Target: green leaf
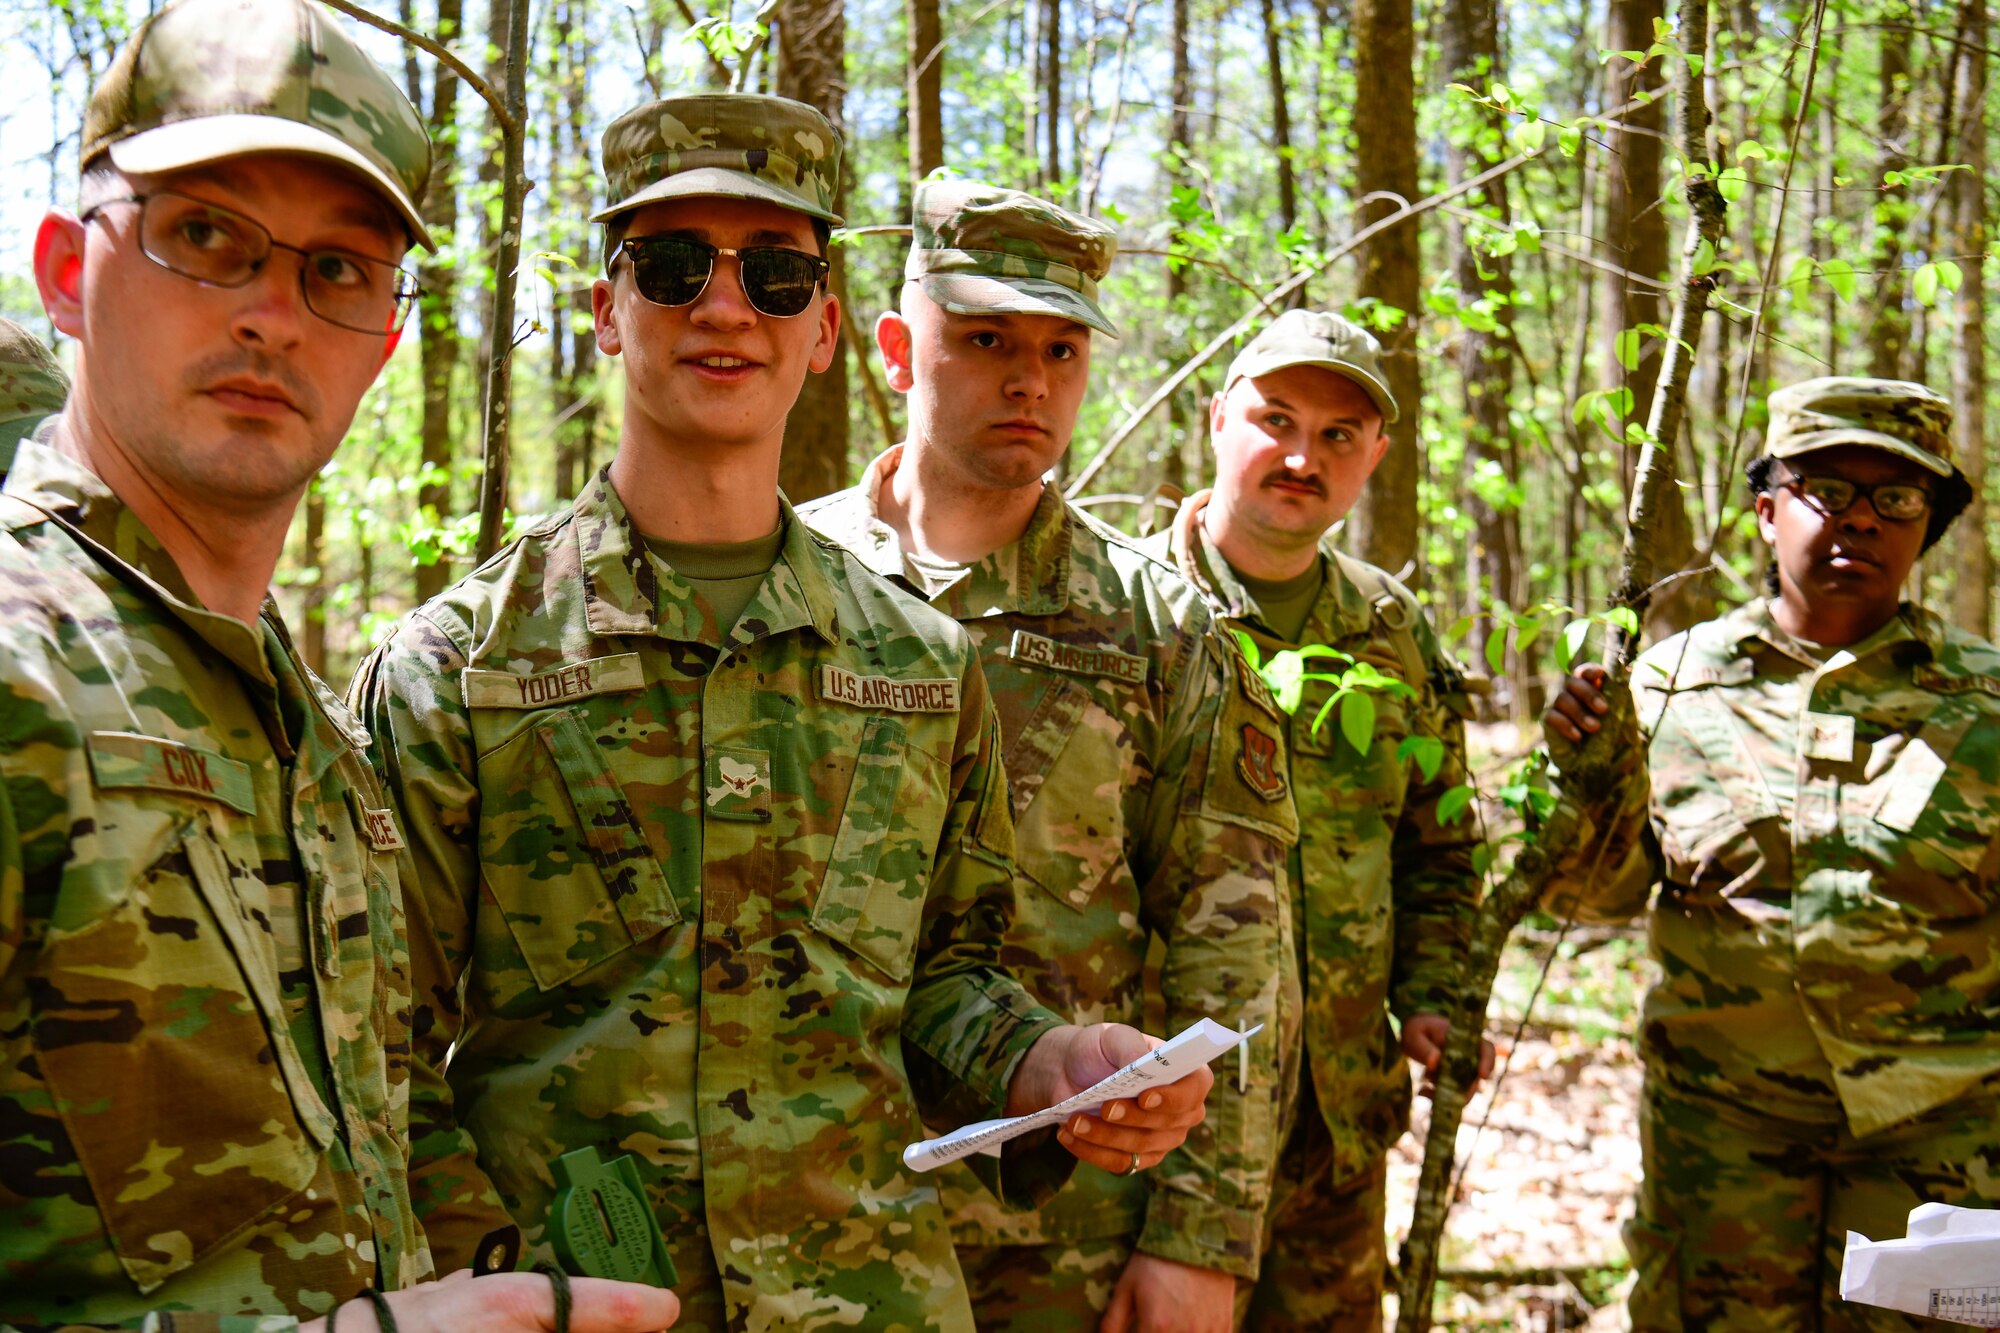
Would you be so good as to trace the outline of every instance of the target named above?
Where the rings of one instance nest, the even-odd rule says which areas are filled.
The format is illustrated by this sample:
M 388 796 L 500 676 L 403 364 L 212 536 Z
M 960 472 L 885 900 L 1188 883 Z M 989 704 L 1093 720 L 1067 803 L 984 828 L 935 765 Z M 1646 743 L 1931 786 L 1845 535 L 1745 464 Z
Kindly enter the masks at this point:
M 1376 715 L 1376 705 L 1372 696 L 1364 691 L 1356 690 L 1346 694 L 1340 706 L 1340 725 L 1343 734 L 1357 752 L 1366 753 L 1372 744 Z
M 1747 190 L 1748 178 L 1746 170 L 1739 165 L 1729 167 L 1720 172 L 1717 178 L 1717 188 L 1726 202 L 1737 202 Z
M 1637 614 L 1629 607 L 1620 606 L 1612 609 L 1604 614 L 1605 623 L 1617 627 L 1629 637 L 1636 638 L 1640 632 L 1640 626 Z
M 1755 139 L 1745 139 L 1737 148 L 1737 159 L 1738 163 L 1761 159 L 1768 160 L 1770 156 L 1769 152 Z
M 1963 278 L 1963 271 L 1956 262 L 1948 260 L 1939 260 L 1935 265 L 1939 275 L 1939 286 L 1941 291 L 1953 293 L 1959 291 Z
M 1704 238 L 1699 241 L 1696 253 L 1691 262 L 1691 275 L 1696 276 L 1703 276 L 1713 271 L 1718 263 L 1714 246 L 1708 239 Z
M 1399 743 L 1396 756 L 1399 763 L 1415 762 L 1422 780 L 1428 783 L 1434 780 L 1441 767 L 1444 756 L 1444 743 L 1437 737 L 1422 735 L 1410 735 Z
M 1556 654 L 1559 669 L 1567 673 L 1583 648 L 1593 624 L 1588 620 L 1575 620 L 1565 626 L 1558 640 Z
M 1448 826 L 1462 816 L 1470 805 L 1477 792 L 1471 785 L 1461 784 L 1446 791 L 1439 799 L 1437 809 L 1437 821 L 1442 826 Z
M 1913 293 L 1920 304 L 1930 308 L 1935 305 L 1940 285 L 1938 266 L 1933 263 L 1925 263 L 1916 270 L 1912 284 Z
M 1526 120 L 1513 127 L 1509 136 L 1518 151 L 1524 153 L 1536 153 L 1542 149 L 1546 141 L 1547 124 L 1539 120 Z
M 1640 358 L 1641 334 L 1637 328 L 1629 328 L 1619 331 L 1614 340 L 1614 354 L 1620 365 L 1629 372 L 1636 369 Z
M 1262 665 L 1261 653 L 1254 639 L 1246 631 L 1236 628 L 1233 632 L 1244 657 L 1252 669 L 1259 669 Z
M 1506 632 L 1504 628 L 1496 626 L 1488 638 L 1485 647 L 1485 659 L 1491 670 L 1496 676 L 1502 671 L 1506 646 Z
M 1830 258 L 1819 265 L 1819 272 L 1843 303 L 1854 300 L 1857 290 L 1857 283 L 1855 271 L 1851 263 L 1841 258 Z
M 1483 841 L 1473 846 L 1471 858 L 1472 868 L 1476 876 L 1485 877 L 1493 862 L 1496 850 L 1488 843 Z
M 1557 141 L 1559 150 L 1565 158 L 1573 158 L 1580 149 L 1583 136 L 1582 130 L 1574 126 L 1564 126 L 1558 129 Z

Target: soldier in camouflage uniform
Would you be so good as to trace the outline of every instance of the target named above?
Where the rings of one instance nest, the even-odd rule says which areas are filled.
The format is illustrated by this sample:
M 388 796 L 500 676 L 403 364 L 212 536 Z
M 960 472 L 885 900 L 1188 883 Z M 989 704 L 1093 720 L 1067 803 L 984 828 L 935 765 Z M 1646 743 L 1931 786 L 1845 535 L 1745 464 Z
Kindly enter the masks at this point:
M 1043 1107 L 1147 1048 L 1135 1029 L 1070 1027 L 1032 1001 L 1000 964 L 1000 942 L 1014 911 L 1011 831 L 990 696 L 964 631 L 802 524 L 776 489 L 783 426 L 807 373 L 827 367 L 840 318 L 821 257 L 841 155 L 836 131 L 811 107 L 768 96 L 668 98 L 621 116 L 605 133 L 607 275 L 593 291 L 600 349 L 625 359 L 628 396 L 617 457 L 574 504 L 408 619 L 357 676 L 353 697 L 377 732 L 376 760 L 406 814 L 423 883 L 411 912 L 441 944 L 442 971 L 418 970 L 418 1049 L 455 1047 L 447 1084 L 416 1089 L 414 1198 L 441 1257 L 466 1256 L 505 1206 L 541 1247 L 556 1155 L 585 1146 L 635 1155 L 680 1275 L 685 1329 L 788 1327 L 969 1330 L 972 1319 L 933 1177 L 902 1171 L 900 1149 L 925 1135 L 920 1110 L 949 1123 Z M 1160 1160 L 1199 1118 L 1207 1071 L 1061 1131 L 1078 1155 L 1112 1169 Z M 1017 1145 L 999 1165 L 1008 1197 L 1041 1197 L 1070 1174 L 1062 1147 Z
M 0 317 L 0 480 L 4 480 L 20 441 L 33 433 L 43 420 L 61 411 L 69 390 L 69 380 L 50 351 L 36 336 L 15 322 Z
M 1227 1025 L 1273 1024 L 1251 1047 L 1243 1079 L 1225 1078 L 1190 1144 L 1148 1177 L 1084 1173 L 1039 1211 L 1004 1207 L 958 1167 L 945 1198 L 982 1330 L 1095 1330 L 1106 1306 L 1185 1330 L 1229 1329 L 1237 1278 L 1255 1278 L 1277 1133 L 1283 855 L 1295 835 L 1286 792 L 1256 783 L 1243 757 L 1260 742 L 1274 752 L 1282 723 L 1265 692 L 1230 669 L 1241 660 L 1217 635 L 1198 593 L 1171 570 L 1070 505 L 1042 477 L 1066 450 L 1087 376 L 1092 332 L 1115 332 L 1094 299 L 1116 245 L 1109 228 L 1027 195 L 957 179 L 920 183 L 901 309 L 882 315 L 875 332 L 891 384 L 911 399 L 910 437 L 871 463 L 862 485 L 801 507 L 810 522 L 886 576 L 903 580 L 969 631 L 999 709 L 1022 903 L 1008 955 L 1039 1000 L 1078 1022 L 1139 1020 L 1148 939 L 1164 942 L 1160 987 L 1169 1031 L 1207 1015 Z
M 1551 910 L 1591 922 L 1625 921 L 1651 904 L 1651 945 L 1665 975 L 1647 997 L 1641 1022 L 1643 1186 L 1625 1238 L 1638 1277 L 1628 1304 L 1634 1328 L 1846 1331 L 1961 1327 L 1840 1301 L 1839 1274 L 1846 1231 L 1902 1237 L 1909 1209 L 1926 1200 L 1990 1208 L 2000 1203 L 2000 1052 L 1992 1017 L 2000 1006 L 2000 651 L 1899 597 L 1919 552 L 1937 541 L 1972 493 L 1952 461 L 1950 405 L 1917 383 L 1823 377 L 1772 394 L 1765 456 L 1749 465 L 1760 532 L 1776 553 L 1776 594 L 1660 642 L 1634 665 L 1637 702 L 1606 693 L 1602 667 L 1580 671 L 1544 718 L 1559 769 L 1583 735 L 1610 723 L 1624 775 L 1602 791 L 1578 791 L 1597 832 L 1551 887 Z
M 0 1324 L 28 1330 L 77 1325 L 278 1333 L 373 1288 L 411 1288 L 434 1270 L 407 1193 L 405 1135 L 411 1068 L 411 960 L 400 890 L 411 874 L 400 827 L 363 756 L 368 737 L 301 662 L 266 591 L 297 501 L 340 439 L 408 304 L 394 264 L 423 233 L 417 209 L 430 158 L 420 121 L 390 82 L 317 7 L 291 0 L 185 0 L 142 25 L 95 89 L 82 136 L 83 213 L 49 213 L 35 248 L 40 294 L 58 328 L 79 340 L 76 386 L 65 413 L 21 445 L 0 501 L 0 1094 Z M 551 1284 L 525 1276 L 415 1287 L 388 1298 L 405 1330 L 553 1328 Z M 669 1293 L 578 1286 L 579 1318 L 601 1316 L 606 1296 L 645 1303 L 603 1324 L 637 1333 L 673 1318 Z M 367 1307 L 347 1310 L 349 1330 L 373 1327 Z
M 1325 644 L 1396 683 L 1366 695 L 1375 703 L 1371 741 L 1358 750 L 1332 716 L 1319 718 L 1335 687 L 1311 682 L 1286 729 L 1289 778 L 1301 835 L 1291 863 L 1297 969 L 1304 992 L 1302 1068 L 1267 1225 L 1271 1238 L 1246 1325 L 1257 1330 L 1378 1329 L 1385 1268 L 1385 1153 L 1407 1126 L 1411 1082 L 1404 1056 L 1434 1067 L 1450 1027 L 1446 1018 L 1478 895 L 1470 821 L 1441 826 L 1437 811 L 1443 793 L 1466 781 L 1462 680 L 1411 593 L 1386 573 L 1331 548 L 1323 536 L 1349 510 L 1389 442 L 1383 428 L 1398 412 L 1379 368 L 1379 347 L 1367 332 L 1332 314 L 1293 310 L 1273 322 L 1237 356 L 1211 409 L 1211 439 L 1217 458 L 1215 489 L 1188 497 L 1173 528 L 1150 541 L 1202 589 L 1228 628 L 1249 634 L 1262 656 L 1303 644 Z M 1287 781 L 1285 754 L 1270 758 L 1274 781 Z

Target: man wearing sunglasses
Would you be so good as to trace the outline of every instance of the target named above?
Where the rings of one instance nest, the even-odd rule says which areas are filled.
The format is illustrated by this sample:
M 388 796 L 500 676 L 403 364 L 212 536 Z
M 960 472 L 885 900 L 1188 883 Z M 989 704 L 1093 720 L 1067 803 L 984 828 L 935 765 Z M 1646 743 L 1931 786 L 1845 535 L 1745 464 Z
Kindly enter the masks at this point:
M 1105 1327 L 1227 1332 L 1239 1278 L 1254 1278 L 1277 1138 L 1283 856 L 1295 835 L 1274 705 L 1215 630 L 1195 588 L 1072 505 L 1044 477 L 1066 452 L 1087 382 L 1093 336 L 1116 336 L 1096 297 L 1117 245 L 1110 228 L 1029 195 L 954 178 L 921 182 L 900 309 L 880 316 L 875 334 L 889 380 L 910 402 L 910 437 L 870 464 L 862 485 L 803 507 L 814 525 L 966 626 L 998 703 L 1013 814 L 1021 910 L 1008 946 L 1038 999 L 1065 1014 L 1135 1021 L 1149 1002 L 1143 972 L 1151 941 L 1163 949 L 1156 994 L 1170 1031 L 1207 1015 L 1229 1026 L 1269 1025 L 1211 1095 L 1208 1121 L 1165 1163 L 1147 1175 L 1086 1172 L 1040 1210 L 1006 1207 L 959 1169 L 947 1180 L 946 1199 L 982 1330 L 1056 1333 Z
M 406 1330 L 555 1328 L 555 1287 L 533 1274 L 428 1284 L 434 1266 L 407 1192 L 406 1108 L 410 1085 L 411 959 L 430 945 L 406 934 L 402 894 L 413 876 L 401 829 L 366 762 L 360 726 L 300 661 L 267 592 L 298 499 L 337 445 L 388 351 L 411 290 L 396 264 L 425 235 L 418 210 L 431 150 L 416 112 L 320 7 L 296 0 L 183 0 L 143 24 L 95 88 L 81 136 L 82 211 L 48 213 L 36 237 L 34 267 L 44 308 L 79 348 L 68 404 L 18 447 L 0 502 L 0 1095 L 0 1326 L 294 1327 L 374 1327 L 383 1308 Z M 576 1325 L 638 1333 L 672 1321 L 672 1294 L 634 1285 L 577 1282 Z
M 416 1203 L 441 1254 L 467 1256 L 495 1221 L 493 1197 L 544 1247 L 554 1159 L 580 1147 L 634 1155 L 680 1276 L 684 1329 L 847 1327 L 970 1330 L 971 1314 L 933 1179 L 902 1170 L 900 1150 L 925 1135 L 920 1111 L 947 1125 L 1041 1108 L 1149 1049 L 1135 1028 L 1063 1025 L 1001 968 L 1001 940 L 1014 911 L 1011 826 L 987 686 L 962 630 L 799 522 L 776 488 L 783 427 L 804 380 L 834 356 L 840 311 L 823 280 L 841 141 L 819 112 L 782 98 L 725 94 L 667 99 L 620 116 L 604 135 L 606 274 L 593 288 L 599 348 L 625 362 L 625 410 L 616 457 L 567 512 L 413 615 L 362 669 L 354 693 L 375 730 L 377 763 L 402 802 L 424 883 L 418 910 L 441 943 L 441 971 L 418 970 L 420 1051 L 456 1044 L 447 1086 L 416 1091 Z M 1068 1177 L 1074 1155 L 1110 1171 L 1151 1166 L 1184 1139 L 1212 1077 L 1204 1072 L 1065 1126 L 1062 1146 L 1020 1143 L 986 1177 L 1031 1200 Z

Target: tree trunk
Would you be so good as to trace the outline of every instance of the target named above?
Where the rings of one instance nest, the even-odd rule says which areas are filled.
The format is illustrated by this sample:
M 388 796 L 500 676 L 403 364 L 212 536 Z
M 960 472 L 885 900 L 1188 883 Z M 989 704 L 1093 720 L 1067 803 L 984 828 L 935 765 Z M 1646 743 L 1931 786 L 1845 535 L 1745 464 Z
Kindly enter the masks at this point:
M 587 0 L 562 0 L 561 43 L 551 62 L 561 82 L 551 131 L 557 145 L 554 194 L 566 223 L 562 236 L 565 248 L 588 267 L 599 258 L 591 253 L 592 229 L 584 222 L 595 210 L 595 190 L 588 131 L 591 57 L 587 47 Z M 559 290 L 552 312 L 551 350 L 553 367 L 556 447 L 554 497 L 559 504 L 576 496 L 587 476 L 595 441 L 598 412 L 595 381 L 595 337 L 589 321 L 589 304 L 580 290 L 566 295 Z
M 780 485 L 793 501 L 806 501 L 842 488 L 849 482 L 849 444 L 847 342 L 843 339 L 827 372 L 808 376 L 798 401 L 788 415 L 780 468 Z M 784 0 L 778 12 L 779 38 L 776 86 L 778 93 L 817 107 L 838 128 L 844 128 L 845 13 L 843 0 Z M 847 193 L 845 171 L 837 184 L 835 210 L 839 211 Z M 844 261 L 839 248 L 830 255 L 836 274 L 842 273 Z
M 921 181 L 944 163 L 941 106 L 941 78 L 944 60 L 938 0 L 906 0 L 908 64 L 906 94 L 909 121 L 908 180 Z
M 498 551 L 504 534 L 509 495 L 512 365 L 516 295 L 526 189 L 525 143 L 527 111 L 526 81 L 531 23 L 530 0 L 492 0 L 495 10 L 511 10 L 505 26 L 505 100 L 513 125 L 503 129 L 500 174 L 501 197 L 495 239 L 492 295 L 486 332 L 488 349 L 482 419 L 482 465 L 476 560 L 482 562 Z
M 327 643 L 326 602 L 328 583 L 325 536 L 325 500 L 322 480 L 316 476 L 309 485 L 304 505 L 303 560 L 312 580 L 303 588 L 301 651 L 306 663 L 317 675 L 325 676 Z
M 1911 329 L 1909 318 L 1903 307 L 1904 286 L 1898 271 L 1906 251 L 1905 234 L 1912 215 L 1908 190 L 1886 190 L 1878 194 L 1873 211 L 1872 271 L 1878 275 L 1867 336 L 1871 377 L 1904 378 Z M 1883 173 L 1902 170 L 1909 164 L 1905 150 L 1909 124 L 1911 34 L 1906 30 L 1886 29 L 1879 34 L 1879 75 L 1880 135 L 1885 147 L 1878 169 Z
M 1472 224 L 1462 223 L 1453 225 L 1456 280 L 1462 302 L 1491 297 L 1499 327 L 1490 331 L 1468 325 L 1459 331 L 1457 358 L 1464 398 L 1468 461 L 1475 476 L 1482 467 L 1510 477 L 1515 470 L 1508 413 L 1513 374 L 1510 300 L 1513 290 L 1510 257 L 1483 257 L 1472 244 Z M 1516 585 L 1520 539 L 1518 513 L 1511 507 L 1495 506 L 1470 487 L 1465 501 L 1474 519 L 1466 611 L 1475 617 L 1468 654 L 1475 662 L 1484 656 L 1487 636 L 1497 627 L 1477 615 L 1497 602 L 1518 610 L 1525 599 Z M 1447 79 L 1480 88 L 1501 76 L 1498 12 L 1495 0 L 1448 0 L 1441 29 L 1441 53 Z M 1496 160 L 1484 145 L 1499 144 L 1505 127 L 1499 114 L 1474 108 L 1447 142 L 1447 172 L 1453 184 L 1490 168 Z M 1466 200 L 1466 208 L 1503 220 L 1510 216 L 1505 177 Z M 1526 671 L 1517 656 L 1505 701 L 1522 722 L 1529 704 Z
M 1297 224 L 1297 211 L 1294 158 L 1283 58 L 1281 34 L 1275 0 L 1261 0 L 1261 6 L 1269 88 L 1272 102 L 1272 137 L 1276 166 L 1280 228 L 1289 233 Z
M 1189 28 L 1191 0 L 1172 0 L 1170 109 L 1166 169 L 1171 189 L 1183 189 L 1190 183 L 1185 154 L 1191 150 L 1189 107 L 1193 97 Z M 1186 494 L 1191 488 L 1187 472 L 1187 443 L 1193 394 L 1179 391 L 1167 403 L 1168 422 L 1161 454 L 1161 484 Z M 1168 329 L 1177 335 L 1187 324 L 1182 302 L 1188 287 L 1188 269 L 1169 266 L 1166 283 L 1165 321 Z M 1177 336 L 1169 346 L 1170 355 L 1178 362 L 1185 354 L 1185 338 Z
M 1958 54 L 1955 101 L 1963 110 L 1964 126 L 1958 159 L 1970 169 L 1950 174 L 1953 200 L 1951 252 L 1961 256 L 1962 286 L 1955 296 L 1955 340 L 1951 382 L 1955 418 L 1954 437 L 1958 464 L 1972 488 L 1973 499 L 1958 521 L 1953 618 L 1958 627 L 1982 638 L 1990 637 L 1993 563 L 1986 527 L 1986 508 L 1983 492 L 1986 476 L 1986 389 L 1983 263 L 1987 242 L 1985 191 L 1988 162 L 1986 119 L 1988 14 L 1985 0 L 1964 0 L 1963 19 L 1967 37 Z
M 420 263 L 419 276 L 422 292 L 417 309 L 422 410 L 418 507 L 430 515 L 423 521 L 443 524 L 453 515 L 451 473 L 457 454 L 452 409 L 456 371 L 462 354 L 457 315 L 457 272 L 452 258 L 426 256 Z M 457 99 L 459 79 L 440 62 L 432 61 L 433 74 L 427 119 L 433 150 L 432 176 L 422 204 L 426 225 L 439 246 L 450 247 L 458 225 Z M 435 563 L 415 566 L 415 598 L 420 605 L 444 590 L 452 570 L 442 556 Z M 459 38 L 463 16 L 463 0 L 438 0 L 436 37 L 448 43 Z M 407 73 L 413 87 L 421 77 L 413 46 Z M 414 27 L 409 0 L 404 0 L 404 26 Z
M 1041 180 L 1045 190 L 1053 194 L 1062 178 L 1061 132 L 1063 100 L 1062 93 L 1062 52 L 1063 30 L 1061 0 L 1041 0 L 1041 34 L 1044 57 L 1041 63 L 1043 110 L 1043 156 Z
M 1418 220 L 1410 219 L 1370 241 L 1362 252 L 1357 296 L 1403 314 L 1399 323 L 1377 333 L 1384 345 L 1384 371 L 1400 410 L 1399 422 L 1389 428 L 1391 445 L 1346 524 L 1342 545 L 1362 558 L 1397 574 L 1414 574 L 1419 550 L 1417 426 L 1421 411 L 1421 380 L 1416 350 L 1421 265 Z M 1353 118 L 1357 198 L 1381 192 L 1395 197 L 1370 200 L 1358 210 L 1357 222 L 1363 226 L 1418 200 L 1412 0 L 1355 0 L 1352 11 L 1355 79 Z

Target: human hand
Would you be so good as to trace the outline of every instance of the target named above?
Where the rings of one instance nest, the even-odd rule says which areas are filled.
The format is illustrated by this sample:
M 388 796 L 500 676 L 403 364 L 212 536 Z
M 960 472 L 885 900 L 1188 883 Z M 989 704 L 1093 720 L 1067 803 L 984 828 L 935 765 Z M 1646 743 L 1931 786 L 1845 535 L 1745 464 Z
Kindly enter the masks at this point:
M 1233 1326 L 1237 1282 L 1231 1274 L 1136 1252 L 1124 1268 L 1100 1326 L 1100 1333 L 1229 1333 Z
M 1436 1013 L 1421 1013 L 1412 1015 L 1402 1023 L 1401 1046 L 1406 1056 L 1421 1066 L 1426 1073 L 1417 1094 L 1430 1099 L 1435 1093 L 1435 1073 L 1451 1031 L 1451 1019 Z M 1470 1092 L 1491 1075 L 1495 1061 L 1495 1049 L 1491 1041 L 1482 1037 L 1477 1071 Z
M 1603 693 L 1610 674 L 1602 664 L 1581 665 L 1564 683 L 1547 708 L 1542 719 L 1545 737 L 1553 749 L 1557 737 L 1572 744 L 1580 744 L 1587 734 L 1594 734 L 1601 729 L 1601 719 L 1611 711 L 1611 702 Z
M 473 1328 L 485 1333 L 553 1333 L 557 1329 L 553 1283 L 545 1274 L 515 1273 L 473 1277 L 469 1270 L 462 1270 L 438 1281 L 422 1284 L 385 1295 L 400 1333 L 452 1333 Z M 568 1323 L 569 1333 L 656 1333 L 675 1324 L 681 1309 L 674 1293 L 644 1284 L 578 1277 L 569 1279 L 573 1305 Z M 353 1300 L 336 1309 L 338 1333 L 381 1333 L 370 1301 Z M 300 1333 L 325 1333 L 328 1320 L 316 1320 L 301 1326 Z
M 1058 1133 L 1058 1141 L 1081 1160 L 1118 1175 L 1151 1167 L 1184 1142 L 1189 1130 L 1205 1118 L 1204 1101 L 1214 1078 L 1206 1065 L 1173 1082 L 1148 1088 L 1138 1098 L 1110 1101 L 1095 1112 L 1075 1114 Z M 1085 1027 L 1067 1026 L 1050 1029 L 1028 1050 L 1010 1085 L 1006 1112 L 1010 1117 L 1044 1109 L 1092 1086 L 1164 1042 L 1126 1025 L 1105 1023 Z

